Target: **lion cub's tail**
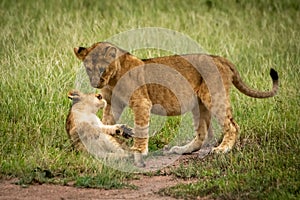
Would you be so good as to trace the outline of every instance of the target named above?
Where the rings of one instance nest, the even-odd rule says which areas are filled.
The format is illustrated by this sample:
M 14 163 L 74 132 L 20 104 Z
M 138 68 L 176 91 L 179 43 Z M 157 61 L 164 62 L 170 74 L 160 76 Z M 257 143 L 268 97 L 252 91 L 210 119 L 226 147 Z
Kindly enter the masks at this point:
M 236 69 L 235 71 L 234 69 L 233 83 L 238 90 L 248 96 L 256 98 L 266 98 L 275 96 L 278 90 L 279 86 L 279 79 L 277 71 L 272 68 L 271 67 L 270 74 L 273 84 L 272 90 L 268 91 L 260 91 L 254 90 L 250 88 L 242 81 L 240 76 Z

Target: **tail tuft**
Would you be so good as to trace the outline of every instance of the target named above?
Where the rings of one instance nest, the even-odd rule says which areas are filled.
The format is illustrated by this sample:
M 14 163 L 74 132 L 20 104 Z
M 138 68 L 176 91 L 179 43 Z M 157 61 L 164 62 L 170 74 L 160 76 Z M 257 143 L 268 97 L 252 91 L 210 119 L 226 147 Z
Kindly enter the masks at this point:
M 272 80 L 278 80 L 279 79 L 277 71 L 272 68 L 271 67 L 270 73 L 270 77 L 271 75 Z

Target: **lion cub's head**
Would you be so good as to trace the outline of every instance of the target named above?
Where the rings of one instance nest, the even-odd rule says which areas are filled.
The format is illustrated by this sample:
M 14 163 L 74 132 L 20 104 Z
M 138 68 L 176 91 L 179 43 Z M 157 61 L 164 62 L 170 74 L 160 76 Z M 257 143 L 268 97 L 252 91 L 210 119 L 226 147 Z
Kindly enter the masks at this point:
M 72 108 L 75 108 L 81 111 L 96 113 L 97 113 L 98 110 L 104 108 L 106 105 L 106 101 L 103 99 L 101 94 L 85 94 L 77 90 L 73 90 L 68 92 L 68 98 L 72 100 L 73 104 L 72 103 Z
M 102 88 L 107 85 L 109 81 L 117 72 L 120 68 L 119 58 L 127 52 L 107 42 L 100 42 L 96 43 L 90 47 L 78 47 L 74 48 L 74 52 L 77 57 L 78 58 L 83 61 L 85 67 L 91 83 L 92 87 L 97 88 Z

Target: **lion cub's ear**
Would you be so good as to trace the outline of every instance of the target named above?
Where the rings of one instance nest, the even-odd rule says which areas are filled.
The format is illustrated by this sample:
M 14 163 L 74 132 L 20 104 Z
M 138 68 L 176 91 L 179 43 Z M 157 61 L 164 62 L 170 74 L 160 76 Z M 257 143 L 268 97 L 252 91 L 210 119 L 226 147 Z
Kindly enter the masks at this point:
M 88 53 L 88 49 L 84 47 L 75 47 L 74 50 L 74 52 L 77 57 L 78 58 L 83 61 Z
M 100 100 L 103 98 L 101 94 L 95 94 L 96 98 L 98 98 Z
M 77 99 L 79 99 L 80 96 L 80 92 L 77 90 L 71 90 L 73 91 L 69 91 L 68 94 L 68 98 L 72 100 Z

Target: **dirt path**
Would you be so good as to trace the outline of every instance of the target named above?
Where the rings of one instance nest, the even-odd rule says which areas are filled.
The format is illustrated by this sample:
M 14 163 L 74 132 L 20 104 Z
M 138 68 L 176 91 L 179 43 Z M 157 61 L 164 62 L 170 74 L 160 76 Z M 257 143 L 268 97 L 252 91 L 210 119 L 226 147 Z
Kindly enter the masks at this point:
M 17 180 L 5 180 L 0 183 L 0 199 L 11 200 L 25 200 L 42 199 L 47 200 L 60 199 L 58 200 L 67 199 L 136 199 L 140 200 L 157 199 L 162 199 L 171 200 L 175 198 L 170 197 L 166 197 L 160 196 L 157 192 L 161 189 L 166 187 L 175 185 L 180 182 L 183 183 L 183 182 L 187 183 L 192 181 L 187 181 L 179 180 L 171 176 L 154 176 L 150 177 L 141 175 L 140 179 L 131 181 L 130 182 L 138 187 L 138 190 L 128 189 L 105 190 L 101 189 L 88 189 L 78 188 L 70 186 L 65 186 L 44 184 L 40 185 L 32 185 L 26 188 L 14 184 Z
M 187 183 L 196 182 L 196 179 L 192 180 L 187 180 L 179 179 L 171 175 L 162 175 L 148 176 L 140 174 L 138 179 L 128 181 L 139 188 L 135 190 L 133 189 L 117 189 L 111 190 L 78 188 L 70 186 L 53 185 L 49 184 L 35 185 L 31 185 L 25 188 L 15 184 L 16 179 L 8 180 L 0 180 L 0 199 L 11 200 L 35 200 L 33 199 L 53 200 L 60 199 L 58 200 L 71 199 L 126 199 L 145 200 L 154 199 L 165 200 L 169 200 L 176 199 L 171 197 L 165 196 L 160 196 L 158 193 L 159 190 L 168 187 L 173 186 L 179 183 Z M 172 166 L 176 166 L 179 162 L 182 163 L 186 162 L 186 160 L 192 159 L 193 155 L 190 155 L 178 161 Z M 168 174 L 169 168 L 165 169 L 166 174 Z

